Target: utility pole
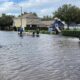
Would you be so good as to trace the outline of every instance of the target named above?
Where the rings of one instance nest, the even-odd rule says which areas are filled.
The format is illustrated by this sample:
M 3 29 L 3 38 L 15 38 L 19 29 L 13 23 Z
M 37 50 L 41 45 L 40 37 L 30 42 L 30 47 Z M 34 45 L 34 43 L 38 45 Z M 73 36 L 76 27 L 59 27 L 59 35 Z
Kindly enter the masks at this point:
M 22 26 L 22 6 L 20 6 L 21 10 L 21 28 Z
M 21 23 L 21 26 L 19 27 L 22 27 L 22 6 L 17 5 L 20 7 L 21 11 L 21 21 L 20 19 Z M 18 4 L 18 0 L 17 0 L 17 4 Z
M 21 23 L 20 27 L 22 27 L 22 6 L 20 6 L 16 4 L 14 4 L 15 6 L 20 8 L 20 16 L 21 14 L 20 19 L 20 23 Z

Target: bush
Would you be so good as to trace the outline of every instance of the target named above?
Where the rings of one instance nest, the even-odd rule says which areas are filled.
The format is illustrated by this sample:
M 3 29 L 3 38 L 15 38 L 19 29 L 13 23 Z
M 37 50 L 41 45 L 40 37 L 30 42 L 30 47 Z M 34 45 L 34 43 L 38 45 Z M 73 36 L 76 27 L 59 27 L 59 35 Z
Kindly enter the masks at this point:
M 45 30 L 41 30 L 40 33 L 45 34 L 55 34 L 55 32 L 51 32 L 51 33 Z
M 55 32 L 53 32 L 51 33 L 46 30 L 41 30 L 40 33 L 45 34 L 55 34 Z M 35 30 L 26 30 L 26 32 L 33 32 Z M 36 33 L 36 30 L 35 31 Z
M 45 30 L 41 30 L 40 33 L 45 34 L 51 34 L 49 32 Z
M 67 36 L 76 37 L 80 37 L 80 30 L 63 30 L 62 33 L 62 35 Z
M 14 31 L 17 31 L 18 29 L 15 25 L 13 28 Z
M 46 30 L 47 32 L 48 28 L 46 27 L 37 27 L 41 30 Z M 24 28 L 26 29 L 24 30 L 35 30 L 29 26 L 28 26 Z M 36 29 L 36 28 L 35 27 L 35 29 Z

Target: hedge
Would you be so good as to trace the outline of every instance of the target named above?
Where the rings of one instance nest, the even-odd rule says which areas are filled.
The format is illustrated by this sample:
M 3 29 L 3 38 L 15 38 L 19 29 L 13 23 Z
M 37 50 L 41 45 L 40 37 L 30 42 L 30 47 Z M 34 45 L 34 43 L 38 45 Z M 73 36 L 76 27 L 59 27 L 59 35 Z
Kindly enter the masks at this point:
M 45 30 L 41 30 L 40 33 L 45 34 L 55 34 L 55 32 L 53 32 L 51 33 Z M 33 30 L 24 30 L 27 32 L 33 32 Z
M 48 28 L 46 27 L 37 27 L 41 30 L 48 30 Z M 32 28 L 27 26 L 26 28 L 25 26 L 25 30 L 35 30 Z M 35 29 L 36 29 L 36 28 L 35 27 Z
M 45 34 L 51 34 L 49 32 L 45 30 L 41 30 L 40 33 Z
M 76 37 L 80 37 L 80 30 L 63 30 L 62 33 L 62 35 L 67 36 Z

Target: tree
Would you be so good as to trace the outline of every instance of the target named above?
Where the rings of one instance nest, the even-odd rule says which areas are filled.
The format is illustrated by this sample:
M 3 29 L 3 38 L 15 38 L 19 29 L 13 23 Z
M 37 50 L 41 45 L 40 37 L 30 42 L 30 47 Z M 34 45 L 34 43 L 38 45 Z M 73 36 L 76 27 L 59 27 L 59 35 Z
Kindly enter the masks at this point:
M 50 16 L 46 15 L 48 16 L 43 16 L 42 20 L 48 20 L 46 21 L 50 20 L 53 20 L 52 16 Z
M 0 17 L 0 26 L 2 30 L 6 30 L 4 29 L 9 28 L 10 30 L 10 28 L 13 24 L 13 16 L 5 15 L 7 14 L 2 14 L 2 17 Z
M 37 16 L 37 13 L 34 12 L 33 15 Z
M 63 5 L 62 7 L 58 8 L 58 10 L 53 13 L 54 17 L 56 17 L 60 18 L 60 19 L 65 21 L 68 25 L 68 29 L 69 27 L 69 25 L 74 22 L 75 24 L 76 22 L 76 24 L 80 22 L 80 17 L 79 19 L 80 13 L 80 9 L 78 7 L 74 6 L 73 6 L 70 4 L 67 5 L 68 4 Z

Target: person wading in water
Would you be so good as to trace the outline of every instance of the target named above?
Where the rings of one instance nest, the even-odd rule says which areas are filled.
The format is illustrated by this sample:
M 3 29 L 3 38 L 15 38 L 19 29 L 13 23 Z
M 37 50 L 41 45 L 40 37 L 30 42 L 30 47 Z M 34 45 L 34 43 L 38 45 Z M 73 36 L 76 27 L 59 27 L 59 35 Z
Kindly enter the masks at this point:
M 23 28 L 21 27 L 19 28 L 20 36 L 23 36 Z

